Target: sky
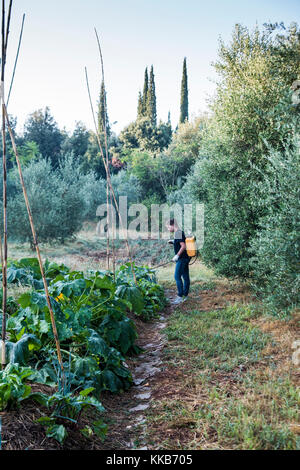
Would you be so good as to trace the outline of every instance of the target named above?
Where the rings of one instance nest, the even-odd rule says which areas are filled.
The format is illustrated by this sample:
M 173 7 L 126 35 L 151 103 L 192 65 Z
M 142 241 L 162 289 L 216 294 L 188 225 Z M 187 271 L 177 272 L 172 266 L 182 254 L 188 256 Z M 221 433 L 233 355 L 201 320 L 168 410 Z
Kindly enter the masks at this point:
M 117 133 L 136 118 L 138 93 L 143 88 L 144 70 L 153 64 L 156 89 L 158 119 L 166 121 L 170 110 L 172 126 L 176 126 L 179 119 L 180 93 L 183 59 L 187 58 L 190 117 L 195 116 L 207 110 L 209 99 L 214 95 L 216 76 L 212 63 L 217 59 L 219 38 L 229 43 L 235 23 L 241 23 L 251 29 L 266 22 L 283 22 L 288 26 L 293 20 L 300 24 L 300 2 L 296 0 L 253 0 L 249 1 L 233 0 L 86 0 L 15 0 L 9 39 L 6 78 L 6 89 L 8 90 L 18 42 L 23 12 L 26 16 L 22 44 L 13 88 L 8 109 L 9 113 L 17 118 L 19 132 L 23 131 L 24 122 L 30 113 L 47 106 L 60 128 L 72 132 L 77 121 L 83 122 L 90 129 L 94 129 L 85 80 L 85 68 L 87 66 L 93 102 L 96 107 L 100 91 L 101 73 L 98 49 L 94 30 L 96 26 L 100 38 L 104 61 L 109 121 L 115 123 L 111 128 Z

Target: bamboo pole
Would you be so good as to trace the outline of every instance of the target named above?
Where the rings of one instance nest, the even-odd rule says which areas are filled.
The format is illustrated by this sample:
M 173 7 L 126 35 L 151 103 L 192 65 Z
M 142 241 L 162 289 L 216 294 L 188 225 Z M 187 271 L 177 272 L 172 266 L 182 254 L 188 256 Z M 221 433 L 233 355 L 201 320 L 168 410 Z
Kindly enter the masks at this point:
M 3 249 L 2 242 L 2 238 L 0 235 L 0 254 L 1 262 L 2 274 L 3 272 Z
M 20 50 L 22 39 L 24 26 L 25 18 L 25 14 L 23 14 L 23 16 L 20 34 L 19 37 L 19 41 L 16 56 L 13 71 L 10 85 L 7 99 L 6 104 L 7 108 L 8 106 L 8 105 L 12 88 L 14 81 L 15 74 Z
M 5 42 L 5 46 L 4 44 L 5 50 L 5 60 L 6 58 L 6 54 L 8 42 L 9 31 L 11 16 L 13 0 L 10 0 L 8 12 L 7 27 L 6 26 Z M 5 0 L 3 3 L 3 9 L 5 12 Z
M 112 259 L 113 265 L 113 277 L 115 281 L 116 262 L 115 246 L 114 239 L 115 232 L 114 231 L 114 227 L 112 230 L 113 234 L 112 241 L 112 249 L 113 261 Z M 110 206 L 113 207 L 113 204 L 111 190 L 110 193 Z
M 2 0 L 2 49 L 1 72 L 1 88 L 2 116 L 2 131 L 3 153 L 3 224 L 4 228 L 3 255 L 2 254 L 2 240 L 1 243 L 1 258 L 3 259 L 2 268 L 3 294 L 3 311 L 2 334 L 2 354 L 1 360 L 2 368 L 4 368 L 6 363 L 5 350 L 6 323 L 7 293 L 7 180 L 6 157 L 6 148 L 5 131 L 7 126 L 16 160 L 25 201 L 32 232 L 34 245 L 35 245 L 44 287 L 51 320 L 53 333 L 56 345 L 57 354 L 64 381 L 64 372 L 59 340 L 55 320 L 54 313 L 52 307 L 40 252 L 34 224 L 30 206 L 24 181 L 18 153 L 5 102 L 4 85 L 6 57 L 10 22 L 12 9 L 13 0 L 10 0 L 7 23 L 5 31 L 5 0 Z M 20 38 L 17 55 L 18 57 L 21 39 Z M 21 34 L 22 36 L 24 21 L 24 15 L 23 20 Z M 15 65 L 17 61 L 16 58 Z
M 104 133 L 105 149 L 106 165 L 108 170 L 107 177 L 107 191 L 109 191 L 110 206 L 113 207 L 112 195 L 112 191 L 110 189 L 110 185 L 112 188 L 111 179 L 110 169 L 109 162 L 108 144 L 107 131 L 107 123 L 106 119 L 107 115 L 107 110 L 106 91 L 104 74 L 103 59 L 102 62 L 102 79 L 104 91 L 104 121 L 103 125 L 104 127 L 103 131 Z M 113 275 L 115 280 L 116 262 L 115 249 L 114 236 L 115 234 L 112 228 L 113 234 L 111 242 L 113 258 Z M 96 35 L 99 45 L 100 44 L 96 29 L 95 28 Z M 101 54 L 101 60 L 102 58 L 102 52 Z M 108 227 L 109 225 L 109 219 L 108 221 Z M 101 47 L 100 50 L 101 52 Z
M 111 176 L 110 171 L 108 163 L 105 167 L 110 188 L 113 199 L 115 204 L 119 219 L 122 230 L 124 231 L 124 226 L 122 218 L 120 214 L 119 207 L 111 181 Z M 98 34 L 96 28 L 94 28 L 95 33 L 99 52 L 100 58 L 101 67 L 103 84 L 105 90 L 104 66 L 104 64 L 101 46 Z M 128 239 L 127 233 L 126 231 L 126 236 L 125 241 L 127 249 L 129 259 L 131 266 L 132 271 L 135 284 L 137 285 L 137 281 L 133 264 L 131 252 Z M 108 162 L 108 151 L 107 138 L 106 125 L 105 128 L 105 149 Z M 105 115 L 106 113 L 106 96 L 104 93 L 104 100 Z M 104 161 L 103 149 L 102 151 L 102 147 L 100 150 Z M 100 143 L 100 139 L 98 139 L 98 144 Z M 106 120 L 106 114 L 105 117 Z M 90 92 L 89 95 L 90 97 Z
M 112 206 L 112 197 L 110 187 L 110 175 L 109 160 L 108 153 L 107 130 L 107 126 L 106 117 L 107 113 L 106 96 L 106 91 L 104 73 L 103 65 L 102 66 L 102 81 L 104 92 L 103 97 L 104 101 L 103 105 L 104 105 L 104 116 L 103 128 L 105 147 L 105 153 L 107 181 L 106 183 L 107 189 L 107 214 L 109 214 L 108 210 L 109 208 L 109 200 Z M 113 259 L 113 273 L 115 278 L 115 250 L 113 236 L 111 241 L 112 245 Z M 99 41 L 96 29 L 95 30 L 97 39 L 99 44 Z M 108 217 L 108 228 L 110 223 L 109 216 Z M 102 58 L 102 52 L 101 54 L 101 60 Z M 101 64 L 104 64 L 102 60 Z M 114 237 L 114 232 L 113 235 Z
M 2 267 L 2 287 L 3 291 L 2 304 L 2 330 L 1 365 L 2 369 L 4 369 L 6 365 L 6 324 L 7 302 L 7 178 L 6 155 L 5 126 L 5 116 L 2 103 L 2 137 L 3 159 L 3 233 L 3 244 Z M 1 249 L 2 252 L 2 246 Z
M 106 163 L 106 158 L 105 158 L 99 134 L 97 125 L 96 123 L 95 114 L 92 102 L 90 90 L 88 77 L 87 68 L 85 67 L 86 82 L 92 115 L 95 127 L 96 135 L 98 144 L 105 169 L 109 184 L 111 192 L 117 211 L 121 225 L 123 231 L 124 227 L 122 219 L 120 215 L 119 207 L 111 181 L 110 176 L 109 170 Z M 125 240 L 127 248 L 128 254 L 132 270 L 134 281 L 137 286 L 137 282 L 135 272 L 132 260 L 131 253 L 127 236 Z
M 4 340 L 2 336 L 1 337 L 1 369 L 2 367 L 2 362 L 4 365 L 6 361 L 5 348 L 5 337 L 4 335 Z M 5 275 L 4 272 L 4 262 L 3 253 L 2 238 L 2 234 L 0 234 L 0 248 L 1 266 L 2 274 L 2 278 L 3 280 Z M 3 323 L 2 324 L 2 331 L 3 329 Z M 2 322 L 3 322 L 3 318 L 2 317 Z M 3 351 L 4 348 L 4 353 Z M 1 285 L 3 286 L 3 284 Z M 3 289 L 3 287 L 1 288 Z
M 5 72 L 6 54 L 9 30 L 9 25 L 11 14 L 12 1 L 10 1 L 9 10 L 6 29 L 5 26 L 5 0 L 2 0 L 2 18 L 1 35 L 2 41 L 1 64 L 1 87 L 2 109 L 2 146 L 3 154 L 2 158 L 3 162 L 3 245 L 2 268 L 2 288 L 3 292 L 2 301 L 2 325 L 1 348 L 1 368 L 4 369 L 6 365 L 6 325 L 7 303 L 7 175 L 6 152 L 6 137 L 5 132 L 6 130 L 4 105 L 5 107 L 4 96 L 4 82 Z
M 106 93 L 104 77 L 103 75 L 104 100 L 104 118 L 103 129 L 105 144 L 105 152 L 106 168 L 108 169 L 106 182 L 107 194 L 107 203 L 108 225 L 108 229 L 107 233 L 109 238 L 110 216 L 112 219 L 112 215 L 108 209 L 113 207 L 112 195 L 110 188 L 111 182 L 110 178 L 109 155 L 108 151 L 107 132 L 107 125 L 106 118 L 107 112 L 106 97 Z M 115 272 L 116 268 L 115 257 L 116 259 L 115 252 L 114 234 L 115 235 L 112 224 L 112 237 L 111 241 L 113 261 L 113 275 L 115 280 Z
M 91 96 L 88 77 L 87 69 L 85 66 L 85 71 L 86 81 L 89 99 L 94 125 L 96 133 L 97 142 L 101 153 L 101 157 L 105 168 L 106 174 L 107 176 L 107 168 L 106 161 L 104 157 L 103 151 L 100 138 L 99 127 L 96 121 L 94 109 Z M 106 234 L 107 240 L 107 267 L 109 267 L 109 239 L 108 234 Z M 108 210 L 108 186 L 106 186 L 106 194 L 107 212 Z
M 107 230 L 106 234 L 107 242 L 107 268 L 109 271 L 110 265 L 110 218 L 109 195 L 110 191 L 109 190 L 109 186 L 108 179 L 107 177 L 106 184 L 106 197 L 107 217 Z M 106 162 L 108 166 L 108 162 L 106 160 Z
M 41 256 L 38 242 L 33 219 L 29 201 L 23 175 L 18 153 L 13 132 L 11 127 L 7 110 L 6 106 L 4 105 L 4 110 L 7 126 L 16 160 L 22 188 L 28 215 L 32 233 L 33 239 L 33 245 L 35 246 L 38 260 L 43 281 L 44 288 L 46 296 L 47 303 L 50 315 L 53 333 L 56 345 L 57 354 L 59 363 L 63 372 L 63 363 L 61 353 L 60 344 L 58 336 L 57 331 L 54 313 L 52 307 L 47 283 L 45 275 Z

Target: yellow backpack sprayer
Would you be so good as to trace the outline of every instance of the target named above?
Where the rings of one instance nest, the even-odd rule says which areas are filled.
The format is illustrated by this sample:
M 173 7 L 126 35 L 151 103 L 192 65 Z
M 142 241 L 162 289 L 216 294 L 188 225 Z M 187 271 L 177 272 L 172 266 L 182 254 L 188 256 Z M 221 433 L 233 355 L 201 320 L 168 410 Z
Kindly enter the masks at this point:
M 195 258 L 195 259 L 192 264 L 196 261 L 198 254 L 198 252 L 196 242 L 196 237 L 193 235 L 191 234 L 187 236 L 185 241 L 186 245 L 186 249 L 187 253 L 190 258 Z

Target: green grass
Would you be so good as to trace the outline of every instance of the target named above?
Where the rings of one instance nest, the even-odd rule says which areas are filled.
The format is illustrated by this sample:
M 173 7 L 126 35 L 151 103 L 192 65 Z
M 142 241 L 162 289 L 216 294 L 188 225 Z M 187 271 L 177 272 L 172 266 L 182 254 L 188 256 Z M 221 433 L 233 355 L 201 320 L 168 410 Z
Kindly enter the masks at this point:
M 203 281 L 201 285 L 197 284 L 195 285 L 191 285 L 190 290 L 191 293 L 199 294 L 204 291 L 208 291 L 215 290 L 216 286 L 216 285 L 215 281 L 211 280 L 207 280 L 209 281 Z
M 209 390 L 208 402 L 203 404 L 195 413 L 196 424 L 205 431 L 208 427 L 214 431 L 220 446 L 251 450 L 257 449 L 272 450 L 288 450 L 300 448 L 300 441 L 294 433 L 289 429 L 288 422 L 297 419 L 297 411 L 299 403 L 299 395 L 296 389 L 288 380 L 284 382 L 271 380 L 266 389 L 255 377 L 246 376 L 240 387 L 241 396 L 231 396 L 227 387 L 221 388 L 208 386 Z
M 248 365 L 257 362 L 260 358 L 260 352 L 266 345 L 268 341 L 268 336 L 264 334 L 257 328 L 251 325 L 249 321 L 253 314 L 249 308 L 241 307 L 234 305 L 220 311 L 204 312 L 193 310 L 187 314 L 183 314 L 178 311 L 172 316 L 172 320 L 167 330 L 168 340 L 179 342 L 174 352 L 175 359 L 186 351 L 192 350 L 197 352 L 191 359 L 190 367 L 203 368 L 208 367 L 212 370 L 225 370 L 229 371 L 241 365 Z
M 234 305 L 219 311 L 204 312 L 197 310 L 183 313 L 178 310 L 170 317 L 167 332 L 169 342 L 165 355 L 165 370 L 182 371 L 181 379 L 172 384 L 160 384 L 168 390 L 174 388 L 179 391 L 153 402 L 152 410 L 148 415 L 149 439 L 157 443 L 160 449 L 201 449 L 280 450 L 300 449 L 298 414 L 300 400 L 299 391 L 291 379 L 288 371 L 276 371 L 272 357 L 268 357 L 264 351 L 267 346 L 275 343 L 270 335 L 264 333 L 255 326 L 253 321 L 258 314 L 251 306 Z

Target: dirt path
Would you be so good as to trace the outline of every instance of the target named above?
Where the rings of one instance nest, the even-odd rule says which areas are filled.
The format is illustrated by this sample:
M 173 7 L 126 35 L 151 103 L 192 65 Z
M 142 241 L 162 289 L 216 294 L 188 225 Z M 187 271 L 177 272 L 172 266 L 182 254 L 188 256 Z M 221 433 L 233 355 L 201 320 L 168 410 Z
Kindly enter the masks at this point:
M 136 343 L 145 351 L 135 358 L 127 361 L 134 377 L 134 386 L 128 391 L 115 397 L 105 394 L 102 398 L 102 402 L 107 411 L 109 428 L 108 436 L 102 445 L 101 449 L 151 449 L 152 445 L 147 440 L 147 433 L 145 412 L 151 408 L 152 399 L 162 393 L 166 395 L 174 391 L 167 390 L 169 382 L 174 388 L 174 377 L 170 378 L 170 383 L 167 378 L 169 374 L 174 375 L 163 362 L 163 351 L 168 342 L 164 331 L 168 318 L 176 308 L 170 302 L 156 322 L 145 323 L 135 319 L 139 336 Z M 181 311 L 186 311 L 199 307 L 203 311 L 216 310 L 236 301 L 248 301 L 249 295 L 242 286 L 229 286 L 221 283 L 216 290 L 201 288 L 201 292 L 196 288 L 191 292 L 189 301 L 179 307 Z M 176 290 L 172 289 L 165 289 L 166 297 L 171 301 L 176 295 Z M 160 390 L 160 385 L 163 381 L 165 390 Z
M 155 322 L 145 323 L 136 319 L 137 328 L 139 336 L 136 344 L 144 350 L 141 355 L 127 361 L 128 366 L 132 372 L 134 383 L 130 390 L 120 395 L 113 397 L 109 394 L 103 395 L 102 402 L 107 411 L 109 428 L 108 436 L 100 448 L 105 449 L 127 450 L 134 449 L 147 450 L 148 446 L 145 439 L 146 423 L 145 412 L 151 405 L 152 394 L 158 374 L 163 373 L 162 366 L 162 352 L 167 342 L 164 332 L 167 318 L 171 313 L 173 308 L 170 304 Z M 173 299 L 175 292 L 169 289 L 166 294 L 169 299 Z

